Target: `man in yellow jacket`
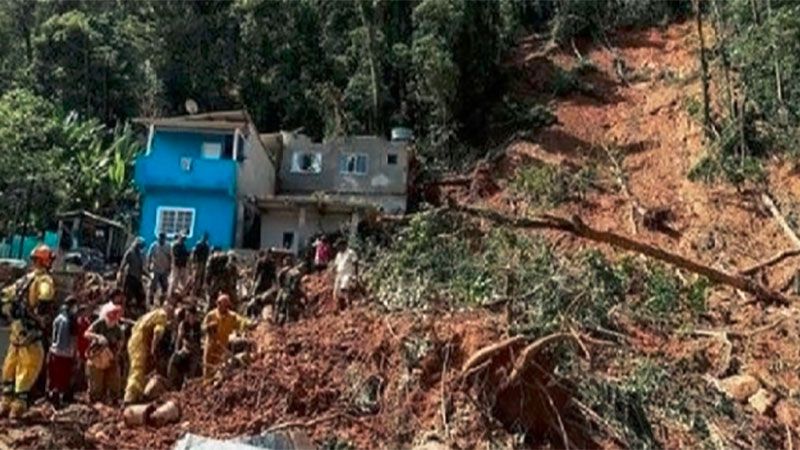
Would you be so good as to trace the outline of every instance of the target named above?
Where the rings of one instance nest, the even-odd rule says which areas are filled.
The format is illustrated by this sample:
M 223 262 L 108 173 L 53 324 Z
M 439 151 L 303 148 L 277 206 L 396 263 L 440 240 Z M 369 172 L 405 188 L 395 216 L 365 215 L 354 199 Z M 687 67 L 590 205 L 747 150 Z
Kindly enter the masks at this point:
M 19 418 L 28 407 L 30 390 L 36 382 L 44 361 L 43 334 L 52 315 L 55 293 L 55 284 L 49 273 L 54 257 L 53 252 L 46 245 L 40 245 L 34 249 L 31 255 L 33 270 L 11 286 L 2 291 L 2 315 L 12 318 L 10 340 L 10 344 L 2 367 L 2 400 L 0 400 L 0 418 L 8 415 L 13 419 Z
M 130 366 L 124 398 L 124 404 L 132 404 L 140 401 L 147 382 L 147 375 L 155 366 L 155 356 L 158 350 L 158 345 L 162 337 L 169 327 L 173 318 L 173 308 L 170 303 L 166 303 L 162 306 L 144 315 L 135 323 L 127 347 Z
M 231 334 L 235 331 L 240 331 L 249 325 L 249 321 L 235 312 L 231 311 L 231 298 L 226 294 L 221 294 L 217 300 L 216 308 L 208 313 L 204 319 L 202 329 L 205 335 L 205 341 L 203 359 L 203 374 L 205 378 L 210 378 L 223 361 L 228 350 L 228 345 Z

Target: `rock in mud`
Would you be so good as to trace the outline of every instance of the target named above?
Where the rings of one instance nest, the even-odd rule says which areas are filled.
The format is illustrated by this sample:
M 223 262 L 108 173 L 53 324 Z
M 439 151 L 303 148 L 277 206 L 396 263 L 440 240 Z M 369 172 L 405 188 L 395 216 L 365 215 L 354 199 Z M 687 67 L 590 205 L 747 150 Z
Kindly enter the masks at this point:
M 146 425 L 149 420 L 150 416 L 154 409 L 153 404 L 145 404 L 143 405 L 133 405 L 126 408 L 123 413 L 123 416 L 125 424 L 131 427 Z
M 760 385 L 759 381 L 753 376 L 745 374 L 746 375 L 736 375 L 720 380 L 720 387 L 728 396 L 737 401 L 743 402 L 758 392 Z
M 772 406 L 775 403 L 776 397 L 773 393 L 761 387 L 754 395 L 750 397 L 748 401 L 751 406 L 760 414 L 765 414 Z
M 179 406 L 173 401 L 168 401 L 156 409 L 151 415 L 151 419 L 154 425 L 158 426 L 162 426 L 170 423 L 174 423 L 180 421 L 181 413 Z

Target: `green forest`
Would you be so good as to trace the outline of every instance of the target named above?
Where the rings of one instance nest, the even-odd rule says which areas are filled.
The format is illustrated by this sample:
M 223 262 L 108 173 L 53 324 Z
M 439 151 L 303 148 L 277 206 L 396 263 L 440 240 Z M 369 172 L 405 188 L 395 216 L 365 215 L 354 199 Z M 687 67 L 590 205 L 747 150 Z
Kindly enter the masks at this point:
M 766 0 L 700 1 L 624 0 L 502 0 L 491 2 L 456 0 L 389 1 L 262 0 L 194 1 L 120 0 L 6 0 L 0 3 L 0 192 L 0 236 L 18 230 L 21 224 L 45 226 L 57 210 L 85 208 L 126 220 L 137 201 L 131 186 L 132 163 L 142 141 L 129 122 L 132 118 L 183 114 L 186 99 L 194 99 L 203 111 L 246 108 L 262 132 L 300 129 L 318 139 L 341 134 L 385 134 L 394 125 L 414 128 L 418 153 L 427 167 L 453 167 L 480 156 L 510 134 L 553 122 L 547 113 L 547 99 L 574 85 L 566 72 L 551 91 L 520 94 L 515 88 L 516 70 L 508 62 L 521 39 L 532 34 L 544 36 L 568 50 L 576 38 L 607 43 L 609 31 L 623 27 L 643 27 L 696 18 L 710 30 L 699 56 L 713 68 L 706 74 L 718 87 L 707 98 L 706 126 L 718 149 L 692 173 L 707 180 L 722 172 L 735 181 L 758 173 L 758 159 L 770 148 L 792 149 L 800 105 L 800 87 L 790 81 L 800 73 L 800 5 L 793 1 Z

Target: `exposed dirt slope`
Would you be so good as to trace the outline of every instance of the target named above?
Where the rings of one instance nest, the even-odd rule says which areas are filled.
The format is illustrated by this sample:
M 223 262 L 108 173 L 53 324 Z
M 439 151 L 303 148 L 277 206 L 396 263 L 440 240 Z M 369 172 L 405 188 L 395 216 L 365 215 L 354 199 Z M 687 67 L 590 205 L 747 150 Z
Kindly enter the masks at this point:
M 101 420 L 92 416 L 93 428 L 58 427 L 59 440 L 45 426 L 14 435 L 15 447 L 167 448 L 185 431 L 223 438 L 253 433 L 295 419 L 309 426 L 302 427 L 317 444 L 333 436 L 365 449 L 407 447 L 429 433 L 448 439 L 455 448 L 474 448 L 494 437 L 503 426 L 485 417 L 455 380 L 460 365 L 481 346 L 500 340 L 506 327 L 504 314 L 481 311 L 419 315 L 380 313 L 364 305 L 339 313 L 330 296 L 330 281 L 313 276 L 304 285 L 314 307 L 307 318 L 279 329 L 265 324 L 254 333 L 259 348 L 251 365 L 229 371 L 220 385 L 194 382 L 183 392 L 172 395 L 185 409 L 181 424 L 172 427 L 131 429 L 122 426 L 119 412 L 100 408 Z M 602 145 L 623 150 L 622 164 L 632 194 L 644 208 L 670 208 L 676 234 L 670 235 L 638 227 L 637 238 L 726 270 L 737 270 L 790 247 L 789 241 L 755 195 L 738 192 L 730 186 L 708 186 L 688 181 L 687 172 L 704 153 L 700 126 L 687 114 L 686 101 L 699 93 L 694 37 L 691 24 L 676 24 L 663 29 L 622 31 L 608 39 L 614 48 L 578 43 L 578 51 L 598 69 L 579 77 L 586 88 L 553 101 L 559 124 L 536 135 L 532 142 L 515 142 L 510 148 L 496 179 L 502 189 L 481 202 L 509 213 L 519 213 L 525 205 L 505 187 L 516 172 L 537 159 L 548 163 L 602 161 Z M 750 303 L 729 289 L 716 289 L 699 327 L 730 332 L 726 338 L 683 330 L 668 334 L 627 326 L 625 349 L 593 348 L 593 369 L 614 378 L 637 355 L 649 356 L 686 374 L 685 382 L 708 395 L 696 401 L 711 403 L 713 387 L 702 380 L 738 373 L 754 374 L 765 388 L 780 398 L 764 415 L 743 404 L 713 419 L 708 432 L 720 447 L 789 447 L 792 438 L 799 443 L 797 394 L 800 390 L 800 333 L 796 308 L 779 309 Z M 532 38 L 524 41 L 514 61 L 525 75 L 519 82 L 520 92 L 541 93 L 558 67 L 569 69 L 579 63 L 574 51 L 553 50 Z M 554 213 L 577 214 L 594 226 L 631 234 L 630 201 L 618 191 L 591 192 L 586 201 L 561 205 Z M 697 447 L 698 432 L 669 417 L 653 417 L 654 434 L 666 448 Z M 800 197 L 800 184 L 788 164 L 775 162 L 770 169 L 770 187 L 785 205 Z M 793 274 L 797 260 L 789 259 L 764 275 L 768 284 L 779 287 Z M 553 232 L 544 232 L 566 253 L 594 244 Z M 566 432 L 575 446 L 619 447 L 618 442 L 583 443 L 569 425 Z M 540 445 L 561 446 L 558 429 L 542 433 Z M 442 421 L 442 404 L 448 409 L 449 422 Z M 604 246 L 601 250 L 617 258 L 622 255 Z M 510 446 L 509 435 L 498 439 Z

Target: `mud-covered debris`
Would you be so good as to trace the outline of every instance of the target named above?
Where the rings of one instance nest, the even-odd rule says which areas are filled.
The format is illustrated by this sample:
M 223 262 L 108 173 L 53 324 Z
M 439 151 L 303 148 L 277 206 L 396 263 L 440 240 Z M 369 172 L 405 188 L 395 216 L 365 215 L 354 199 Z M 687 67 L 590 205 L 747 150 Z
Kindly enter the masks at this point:
M 744 375 L 736 375 L 720 380 L 720 386 L 721 390 L 734 400 L 741 402 L 745 401 L 758 392 L 760 385 L 759 381 L 754 377 L 745 373 Z
M 772 406 L 775 402 L 777 398 L 774 394 L 767 390 L 761 387 L 754 395 L 750 397 L 748 401 L 751 406 L 760 414 L 765 414 Z
M 780 400 L 774 408 L 777 421 L 783 425 L 795 430 L 800 430 L 800 405 L 791 400 Z

